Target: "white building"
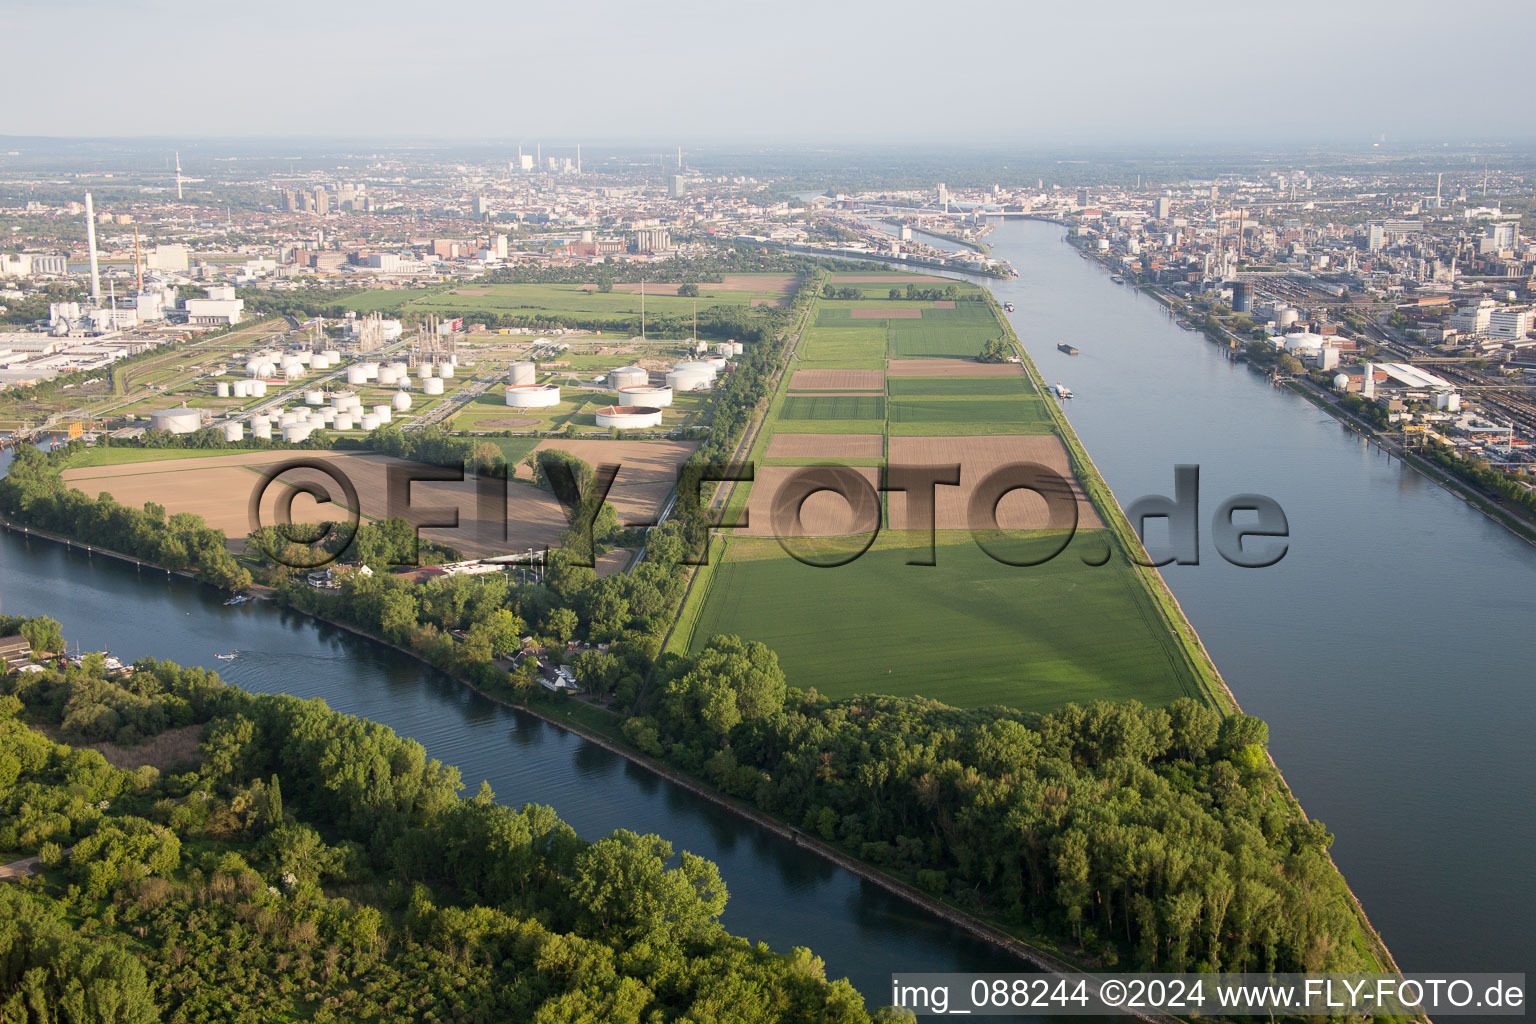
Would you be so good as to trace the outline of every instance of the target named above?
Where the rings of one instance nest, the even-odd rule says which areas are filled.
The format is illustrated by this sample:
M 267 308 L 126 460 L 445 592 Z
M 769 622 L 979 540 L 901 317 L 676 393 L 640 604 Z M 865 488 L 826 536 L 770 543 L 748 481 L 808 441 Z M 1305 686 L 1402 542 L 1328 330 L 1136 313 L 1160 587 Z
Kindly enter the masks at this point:
M 1464 305 L 1448 318 L 1447 326 L 1458 331 L 1474 334 L 1484 334 L 1488 332 L 1492 314 L 1497 305 L 1493 299 L 1485 298 L 1474 304 Z
M 188 270 L 188 251 L 185 245 L 173 244 L 157 244 L 152 251 L 148 254 L 146 262 L 149 269 L 176 272 Z
M 1512 340 L 1523 340 L 1533 327 L 1533 313 L 1530 307 L 1506 307 L 1492 310 L 1487 317 L 1487 332 L 1490 337 Z

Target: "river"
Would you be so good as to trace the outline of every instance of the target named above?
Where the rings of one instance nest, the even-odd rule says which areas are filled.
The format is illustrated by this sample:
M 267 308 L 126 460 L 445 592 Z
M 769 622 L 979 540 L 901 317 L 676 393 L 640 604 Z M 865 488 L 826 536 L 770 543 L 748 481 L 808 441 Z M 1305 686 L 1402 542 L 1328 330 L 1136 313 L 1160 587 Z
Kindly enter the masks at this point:
M 1069 419 L 1123 507 L 1144 494 L 1172 494 L 1175 464 L 1200 465 L 1201 564 L 1164 567 L 1163 574 L 1244 709 L 1269 721 L 1272 753 L 1306 810 L 1336 832 L 1335 858 L 1404 971 L 1525 970 L 1534 963 L 1536 772 L 1531 756 L 1536 550 L 1297 396 L 1274 388 L 1196 333 L 1179 328 L 1156 301 L 1124 285 L 1062 242 L 1064 228 L 1039 221 L 1006 221 L 986 237 L 994 255 L 1013 262 L 1018 279 L 984 282 L 1016 307 L 1011 321 L 1048 382 L 1062 381 L 1076 393 L 1065 405 Z M 1292 535 L 1285 559 L 1268 569 L 1239 569 L 1223 561 L 1209 540 L 1210 517 L 1226 496 L 1259 492 L 1281 503 Z M 1079 347 L 1078 357 L 1057 351 L 1059 341 Z

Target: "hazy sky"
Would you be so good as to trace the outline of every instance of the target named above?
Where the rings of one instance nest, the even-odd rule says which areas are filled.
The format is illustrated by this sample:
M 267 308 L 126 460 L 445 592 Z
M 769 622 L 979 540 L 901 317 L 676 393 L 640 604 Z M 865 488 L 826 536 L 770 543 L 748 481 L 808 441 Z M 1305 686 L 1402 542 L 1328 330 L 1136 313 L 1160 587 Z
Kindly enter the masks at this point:
M 560 3 L 287 0 L 223 3 L 0 0 L 0 28 L 11 98 L 0 115 L 0 134 L 68 136 L 338 136 L 381 139 L 774 141 L 929 142 L 1364 141 L 1378 137 L 1444 140 L 1533 137 L 1525 73 L 1536 10 L 1531 0 L 1338 0 L 998 3 L 838 0 L 746 2 L 566 0 Z

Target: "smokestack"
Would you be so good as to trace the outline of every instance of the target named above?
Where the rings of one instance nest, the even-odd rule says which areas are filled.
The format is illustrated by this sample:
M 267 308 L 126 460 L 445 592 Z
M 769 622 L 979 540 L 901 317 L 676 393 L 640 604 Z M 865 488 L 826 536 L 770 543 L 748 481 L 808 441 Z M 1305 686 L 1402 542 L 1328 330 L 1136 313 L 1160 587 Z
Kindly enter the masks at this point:
M 135 268 L 136 294 L 143 294 L 143 289 L 142 268 L 140 254 L 139 234 L 137 225 L 135 223 L 134 232 L 134 258 Z
M 96 237 L 94 209 L 91 195 L 88 191 L 85 195 L 85 213 L 87 220 L 87 235 L 90 266 L 91 296 L 93 305 L 99 306 L 99 267 Z
M 175 156 L 176 162 L 176 181 L 178 197 L 178 201 L 182 201 L 183 197 L 182 190 L 183 182 L 181 166 L 179 160 L 179 151 L 177 151 Z
M 581 175 L 581 147 L 579 142 L 576 147 L 576 173 Z

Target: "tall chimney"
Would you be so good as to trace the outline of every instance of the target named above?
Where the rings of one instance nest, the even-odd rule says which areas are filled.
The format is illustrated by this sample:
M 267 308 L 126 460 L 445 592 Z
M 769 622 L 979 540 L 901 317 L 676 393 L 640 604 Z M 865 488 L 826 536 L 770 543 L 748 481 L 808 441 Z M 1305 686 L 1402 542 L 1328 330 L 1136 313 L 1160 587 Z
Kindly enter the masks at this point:
M 87 221 L 88 248 L 89 252 L 91 289 L 91 297 L 94 305 L 99 306 L 100 302 L 99 285 L 99 267 L 93 204 L 91 195 L 88 191 L 85 195 L 85 213 Z

